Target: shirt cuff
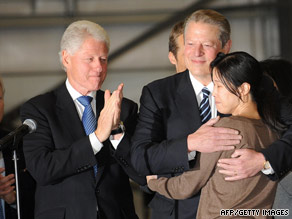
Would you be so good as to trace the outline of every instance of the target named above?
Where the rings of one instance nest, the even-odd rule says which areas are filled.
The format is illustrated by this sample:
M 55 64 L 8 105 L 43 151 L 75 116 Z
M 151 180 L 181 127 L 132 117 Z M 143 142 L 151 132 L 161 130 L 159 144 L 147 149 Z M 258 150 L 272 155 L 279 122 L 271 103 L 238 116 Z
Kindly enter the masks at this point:
M 275 172 L 272 167 L 271 167 L 267 169 L 263 169 L 261 170 L 263 174 L 267 175 L 271 175 L 275 173 Z
M 111 142 L 111 143 L 115 150 L 116 150 L 120 142 L 123 138 L 125 133 L 123 133 L 123 134 L 119 140 L 115 140 L 113 139 L 113 135 L 110 135 L 109 139 Z
M 188 153 L 188 160 L 191 161 L 189 160 L 194 160 L 196 155 L 196 151 L 192 151 Z
M 99 151 L 100 151 L 103 146 L 103 144 L 99 141 L 94 132 L 90 134 L 89 137 L 90 142 L 93 150 L 95 156 Z

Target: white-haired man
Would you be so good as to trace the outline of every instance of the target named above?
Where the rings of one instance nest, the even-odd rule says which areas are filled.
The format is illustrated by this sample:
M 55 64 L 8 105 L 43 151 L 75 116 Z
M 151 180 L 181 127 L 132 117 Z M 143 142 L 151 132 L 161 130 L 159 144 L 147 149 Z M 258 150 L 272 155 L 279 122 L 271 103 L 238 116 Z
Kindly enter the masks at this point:
M 71 24 L 64 33 L 61 42 L 60 58 L 67 75 L 67 79 L 65 83 L 55 90 L 33 98 L 24 104 L 21 109 L 21 116 L 22 120 L 29 118 L 34 119 L 38 126 L 36 132 L 28 135 L 24 139 L 24 150 L 28 170 L 37 181 L 35 215 L 36 219 L 64 218 L 69 219 L 94 219 L 98 218 L 121 219 L 137 218 L 134 207 L 132 192 L 130 187 L 128 175 L 135 181 L 141 184 L 145 184 L 145 179 L 137 175 L 129 162 L 130 138 L 135 127 L 137 111 L 137 104 L 122 96 L 123 83 L 119 85 L 117 89 L 111 94 L 109 90 L 104 91 L 100 90 L 107 73 L 107 63 L 109 48 L 109 37 L 103 28 L 97 24 L 89 21 L 78 21 Z

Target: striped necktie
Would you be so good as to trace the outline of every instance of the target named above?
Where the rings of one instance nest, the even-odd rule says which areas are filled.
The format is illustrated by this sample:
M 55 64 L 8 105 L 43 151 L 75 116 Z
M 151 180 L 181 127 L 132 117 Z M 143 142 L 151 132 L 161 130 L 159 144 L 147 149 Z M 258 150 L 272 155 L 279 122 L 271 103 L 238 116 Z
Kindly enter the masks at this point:
M 91 102 L 93 98 L 89 96 L 80 96 L 78 99 L 78 100 L 85 108 L 82 117 L 82 121 L 84 129 L 85 129 L 86 135 L 88 135 L 92 133 L 96 130 L 97 122 L 93 111 L 91 106 Z M 93 165 L 95 177 L 97 173 L 97 165 Z
M 202 90 L 203 94 L 203 98 L 200 104 L 200 108 L 199 108 L 201 120 L 202 120 L 202 124 L 203 124 L 209 120 L 210 118 L 211 120 L 211 110 L 209 100 L 210 90 L 209 92 L 208 88 L 204 87 Z

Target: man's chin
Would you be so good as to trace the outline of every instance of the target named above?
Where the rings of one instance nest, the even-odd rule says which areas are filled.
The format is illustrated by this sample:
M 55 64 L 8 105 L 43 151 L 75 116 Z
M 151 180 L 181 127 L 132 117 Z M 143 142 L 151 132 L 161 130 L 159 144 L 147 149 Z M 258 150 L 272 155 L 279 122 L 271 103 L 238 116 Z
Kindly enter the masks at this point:
M 102 87 L 103 80 L 102 82 L 101 78 L 91 78 L 90 81 L 91 87 L 95 89 L 96 90 L 100 89 L 101 85 Z

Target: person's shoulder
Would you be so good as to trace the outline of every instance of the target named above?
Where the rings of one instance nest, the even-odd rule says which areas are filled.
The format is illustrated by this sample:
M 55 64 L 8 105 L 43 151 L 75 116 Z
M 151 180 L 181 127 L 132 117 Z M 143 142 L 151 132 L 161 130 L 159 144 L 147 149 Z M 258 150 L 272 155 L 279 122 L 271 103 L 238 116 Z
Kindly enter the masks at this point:
M 23 105 L 32 104 L 32 105 L 41 106 L 51 106 L 55 105 L 55 104 L 57 97 L 57 93 L 61 86 L 56 89 L 40 94 L 33 97 L 26 101 Z
M 231 128 L 239 130 L 243 130 L 241 129 L 247 130 L 254 127 L 255 126 L 262 126 L 264 125 L 261 119 L 252 119 L 244 117 L 238 116 L 231 116 L 229 117 L 224 117 L 219 120 L 215 125 L 217 127 L 224 127 Z
M 153 81 L 146 85 L 148 87 L 152 89 L 165 89 L 167 87 L 175 86 L 175 84 L 179 83 L 183 78 L 188 77 L 188 71 L 185 71 L 185 72 L 173 74 L 174 75 L 169 76 L 159 79 Z
M 136 105 L 138 104 L 134 101 L 126 97 L 123 97 L 123 102 L 128 105 Z
M 42 94 L 36 95 L 38 96 L 33 97 L 26 102 L 28 103 L 32 103 L 37 104 L 35 103 L 42 104 L 51 104 L 49 103 L 53 100 L 52 96 L 53 97 L 55 96 L 53 91 L 50 91 Z
M 132 100 L 125 97 L 123 97 L 122 103 L 122 107 L 125 108 L 125 107 L 128 108 L 138 108 L 138 104 Z

